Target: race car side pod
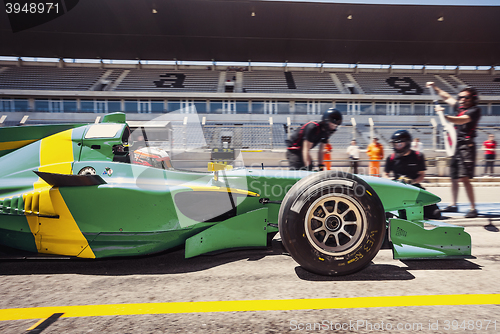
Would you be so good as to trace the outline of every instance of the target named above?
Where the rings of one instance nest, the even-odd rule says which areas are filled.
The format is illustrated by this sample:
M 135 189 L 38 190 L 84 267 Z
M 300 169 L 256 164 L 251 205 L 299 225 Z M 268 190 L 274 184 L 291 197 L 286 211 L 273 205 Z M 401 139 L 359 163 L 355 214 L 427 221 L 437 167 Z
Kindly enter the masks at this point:
M 260 208 L 225 220 L 187 239 L 185 243 L 185 258 L 189 258 L 210 252 L 230 249 L 252 247 L 266 247 L 267 243 L 267 233 L 270 231 L 268 225 L 268 208 Z
M 50 197 L 49 192 L 52 187 L 85 186 L 101 185 L 107 183 L 98 175 L 72 175 L 51 173 L 35 171 L 33 171 L 51 187 L 45 187 L 21 194 L 5 198 L 0 201 L 0 213 L 14 215 L 34 215 L 49 218 L 59 218 L 58 214 L 54 212 Z

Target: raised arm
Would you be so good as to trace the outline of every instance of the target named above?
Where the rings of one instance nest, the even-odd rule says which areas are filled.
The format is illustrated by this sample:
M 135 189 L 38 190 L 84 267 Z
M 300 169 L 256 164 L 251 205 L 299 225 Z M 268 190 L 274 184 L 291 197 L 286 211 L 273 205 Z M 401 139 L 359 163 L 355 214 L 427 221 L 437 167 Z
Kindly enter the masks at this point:
M 432 87 L 441 98 L 448 104 L 452 106 L 454 106 L 457 102 L 458 101 L 454 98 L 447 92 L 441 89 L 437 86 L 436 86 L 434 82 L 427 82 L 426 85 L 426 87 Z

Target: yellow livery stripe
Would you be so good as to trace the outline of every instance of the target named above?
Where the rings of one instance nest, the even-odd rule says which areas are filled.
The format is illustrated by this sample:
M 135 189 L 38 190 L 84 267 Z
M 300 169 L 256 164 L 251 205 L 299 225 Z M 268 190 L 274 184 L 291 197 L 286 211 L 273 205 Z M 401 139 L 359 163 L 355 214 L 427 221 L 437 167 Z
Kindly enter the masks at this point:
M 254 197 L 259 197 L 261 196 L 257 193 L 246 190 L 234 188 L 221 187 L 211 186 L 195 186 L 183 185 L 193 190 L 194 191 L 202 191 L 217 192 L 232 193 L 244 195 Z
M 17 149 L 25 146 L 34 142 L 38 140 L 39 139 L 35 139 L 31 140 L 24 140 L 16 141 L 4 142 L 0 142 L 0 151 L 7 150 Z
M 44 172 L 64 174 L 72 174 L 72 164 L 74 160 L 73 149 L 72 134 L 73 130 L 69 129 L 45 138 L 41 140 L 40 155 L 40 166 L 39 171 Z
M 25 211 L 29 213 L 31 211 L 33 215 L 27 215 L 28 224 L 34 236 L 38 251 L 41 253 L 96 258 L 89 246 L 87 240 L 83 235 L 66 204 L 58 188 L 53 188 L 40 178 L 34 183 L 34 193 L 25 195 Z M 72 136 L 73 129 L 69 129 L 42 139 L 40 149 L 40 166 L 39 171 L 51 173 L 72 174 L 72 165 L 74 158 Z M 60 218 L 48 218 L 37 215 L 58 215 Z
M 57 209 L 58 219 L 39 217 L 38 218 L 40 228 L 39 232 L 42 236 L 40 253 L 57 254 L 90 258 L 95 258 L 95 256 L 88 246 L 88 242 L 81 232 L 66 204 L 58 188 L 52 188 L 49 193 L 53 207 Z M 86 253 L 82 253 L 85 249 Z

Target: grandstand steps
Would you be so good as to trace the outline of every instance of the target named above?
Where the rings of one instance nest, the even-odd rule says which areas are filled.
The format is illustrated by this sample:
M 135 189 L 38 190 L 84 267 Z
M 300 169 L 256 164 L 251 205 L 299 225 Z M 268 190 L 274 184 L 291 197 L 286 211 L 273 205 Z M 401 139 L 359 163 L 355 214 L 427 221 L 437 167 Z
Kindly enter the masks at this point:
M 109 89 L 106 90 L 114 91 L 119 84 L 123 81 L 130 72 L 130 70 L 123 70 L 121 74 L 109 85 Z
M 94 91 L 100 91 L 105 90 L 109 83 L 113 82 L 109 80 L 110 75 L 113 73 L 113 70 L 107 70 L 89 89 L 89 90 Z
M 337 89 L 340 93 L 347 93 L 345 90 L 345 88 L 339 78 L 337 74 L 335 73 L 330 73 L 331 78 L 335 85 L 336 85 Z
M 106 78 L 109 82 L 104 88 L 103 90 L 106 91 L 112 90 L 112 89 L 117 86 L 113 86 L 117 81 L 118 78 L 120 78 L 124 71 L 125 70 L 118 69 L 114 69 L 111 74 Z
M 450 79 L 451 77 L 455 82 L 457 86 L 458 87 L 463 86 L 467 86 L 467 84 L 465 83 L 455 75 L 449 75 Z
M 363 94 L 367 93 L 365 91 L 358 82 L 352 74 L 348 73 L 346 76 L 352 84 L 354 84 L 355 89 L 357 90 L 356 93 L 359 94 Z
M 237 93 L 242 93 L 243 91 L 243 73 L 241 72 L 235 72 L 236 79 L 235 83 L 234 92 Z
M 443 76 L 437 74 L 433 76 L 437 79 L 436 80 L 435 82 L 439 85 L 441 85 L 438 83 L 440 83 L 449 89 L 445 90 L 447 91 L 451 91 L 455 93 L 458 93 L 458 89 L 453 86 L 450 82 L 446 80 Z
M 217 87 L 217 91 L 218 93 L 222 93 L 225 92 L 225 85 L 227 72 L 222 71 L 219 73 L 219 77 Z

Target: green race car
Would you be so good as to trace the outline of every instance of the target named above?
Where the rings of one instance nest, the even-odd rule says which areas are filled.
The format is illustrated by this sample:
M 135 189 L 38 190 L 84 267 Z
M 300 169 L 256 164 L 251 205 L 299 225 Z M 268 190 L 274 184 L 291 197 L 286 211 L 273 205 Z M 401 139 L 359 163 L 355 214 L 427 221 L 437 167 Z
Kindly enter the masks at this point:
M 23 251 L 83 258 L 98 258 L 152 254 L 184 245 L 186 258 L 220 250 L 247 247 L 263 247 L 278 232 L 287 251 L 305 269 L 321 275 L 343 275 L 359 271 L 370 263 L 383 244 L 392 247 L 395 259 L 468 257 L 472 254 L 470 236 L 460 227 L 436 221 L 423 221 L 423 206 L 439 202 L 439 197 L 416 187 L 384 179 L 333 171 L 316 172 L 277 170 L 230 169 L 223 165 L 211 164 L 209 172 L 182 171 L 171 168 L 169 155 L 161 149 L 133 149 L 135 143 L 129 142 L 130 130 L 122 113 L 107 114 L 99 124 L 42 125 L 0 128 L 0 245 Z M 396 211 L 398 215 L 385 215 Z

